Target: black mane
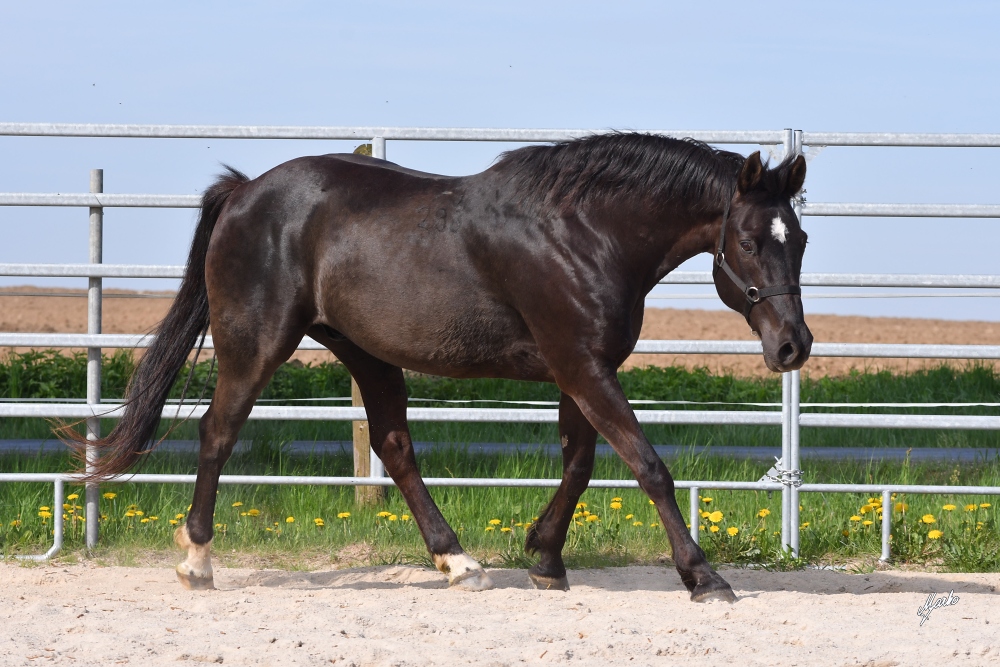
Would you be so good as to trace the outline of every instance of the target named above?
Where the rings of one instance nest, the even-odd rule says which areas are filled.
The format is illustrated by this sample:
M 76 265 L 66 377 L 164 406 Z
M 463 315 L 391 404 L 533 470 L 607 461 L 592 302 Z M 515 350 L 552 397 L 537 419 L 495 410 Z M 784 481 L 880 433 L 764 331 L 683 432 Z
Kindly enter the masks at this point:
M 576 203 L 624 197 L 637 197 L 663 204 L 673 201 L 686 201 L 696 210 L 715 210 L 734 193 L 736 178 L 746 158 L 738 153 L 716 149 L 700 141 L 649 134 L 615 132 L 547 145 L 534 145 L 502 153 L 495 168 L 508 172 L 515 187 L 522 192 L 538 194 L 543 200 L 553 204 Z M 766 171 L 761 186 L 771 193 L 778 193 L 787 177 L 785 161 L 775 169 Z

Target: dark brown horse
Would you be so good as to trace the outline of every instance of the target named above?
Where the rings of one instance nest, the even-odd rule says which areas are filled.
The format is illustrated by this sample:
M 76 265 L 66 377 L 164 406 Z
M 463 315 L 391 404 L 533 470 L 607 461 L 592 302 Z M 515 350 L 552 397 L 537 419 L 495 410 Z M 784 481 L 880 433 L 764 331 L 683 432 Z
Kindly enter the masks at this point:
M 175 539 L 189 553 L 176 572 L 189 588 L 212 587 L 210 547 L 219 474 L 258 395 L 305 335 L 327 346 L 355 377 L 366 404 L 372 445 L 407 502 L 436 564 L 452 584 L 479 591 L 493 586 L 483 569 L 465 553 L 420 479 L 408 429 L 403 368 L 450 377 L 496 377 L 557 383 L 560 389 L 559 428 L 564 460 L 563 482 L 526 537 L 526 550 L 541 555 L 529 575 L 538 588 L 568 588 L 561 552 L 573 511 L 591 476 L 597 435 L 602 434 L 628 465 L 655 504 L 671 544 L 676 567 L 693 600 L 736 600 L 730 586 L 712 568 L 689 534 L 675 500 L 673 480 L 642 432 L 615 374 L 639 338 L 646 294 L 669 272 L 697 253 L 717 251 L 716 289 L 725 304 L 743 313 L 762 340 L 765 362 L 772 371 L 797 370 L 809 356 L 812 337 L 804 322 L 797 284 L 806 240 L 789 203 L 805 181 L 805 162 L 800 156 L 768 170 L 756 152 L 748 158 L 695 142 L 642 134 L 608 134 L 554 145 L 532 146 L 505 154 L 488 171 L 464 178 L 419 173 L 382 160 L 353 155 L 328 155 L 291 160 L 252 180 L 231 169 L 207 190 L 180 292 L 131 381 L 124 417 L 103 441 L 96 476 L 122 474 L 148 449 L 169 389 L 197 340 L 211 322 L 218 363 L 217 388 L 200 426 L 201 447 L 193 505 Z

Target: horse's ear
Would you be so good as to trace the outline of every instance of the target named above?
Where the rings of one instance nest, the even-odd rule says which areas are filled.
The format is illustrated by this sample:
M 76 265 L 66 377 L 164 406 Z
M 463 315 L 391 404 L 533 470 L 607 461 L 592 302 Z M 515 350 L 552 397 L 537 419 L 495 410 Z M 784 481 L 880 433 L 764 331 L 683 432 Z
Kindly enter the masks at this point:
M 737 189 L 740 194 L 745 194 L 755 189 L 759 184 L 764 172 L 764 167 L 760 158 L 760 152 L 758 151 L 747 157 L 742 167 L 737 180 Z
M 803 186 L 806 175 L 806 161 L 803 155 L 799 155 L 791 164 L 788 168 L 788 173 L 785 188 L 783 195 L 790 198 L 799 193 Z

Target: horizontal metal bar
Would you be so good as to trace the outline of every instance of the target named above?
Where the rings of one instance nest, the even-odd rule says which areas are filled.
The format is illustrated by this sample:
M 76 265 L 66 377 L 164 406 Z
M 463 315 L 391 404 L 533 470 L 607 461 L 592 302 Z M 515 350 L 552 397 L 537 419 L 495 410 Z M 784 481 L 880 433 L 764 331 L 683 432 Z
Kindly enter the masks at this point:
M 183 278 L 185 267 L 181 265 L 102 264 L 26 264 L 0 263 L 0 276 L 39 277 L 97 277 L 120 278 Z
M 99 124 L 52 123 L 0 123 L 0 136 L 29 136 L 151 138 L 278 139 L 369 140 L 376 136 L 389 140 L 447 141 L 553 142 L 565 141 L 586 136 L 609 133 L 609 129 L 442 128 L 424 127 L 334 126 L 252 126 Z M 678 137 L 688 137 L 709 143 L 726 144 L 780 144 L 785 136 L 782 130 L 738 131 L 686 130 L 643 130 L 649 133 Z
M 1000 275 L 950 274 L 879 274 L 857 273 L 802 273 L 799 284 L 809 287 L 890 287 L 913 288 L 1000 288 Z M 702 284 L 709 285 L 714 283 L 711 272 L 685 271 L 676 271 L 666 276 L 659 284 Z
M 817 273 L 802 273 L 800 283 L 804 286 L 839 287 L 976 288 L 1000 288 L 1000 275 L 897 274 Z M 183 278 L 185 267 L 181 265 L 99 264 L 28 264 L 0 263 L 0 276 L 39 277 L 97 277 L 120 278 Z M 659 284 L 713 284 L 711 272 L 689 271 L 678 271 L 667 275 Z
M 800 415 L 800 424 L 804 427 L 1000 430 L 1000 416 L 812 413 Z M 558 423 L 558 409 L 468 408 L 411 408 L 406 411 L 409 421 L 429 422 Z M 636 419 L 643 424 L 702 425 L 744 425 L 773 426 L 782 424 L 780 411 L 635 410 Z M 123 412 L 123 404 L 4 403 L 0 401 L 0 417 L 85 419 L 90 417 L 119 418 Z M 301 406 L 265 406 L 254 406 L 249 416 L 250 420 L 311 420 L 350 421 L 368 419 L 363 407 Z M 200 419 L 209 406 L 172 405 L 163 407 L 161 415 L 164 419 Z
M 936 204 L 847 203 L 807 203 L 802 204 L 802 214 L 808 216 L 855 216 L 878 217 L 930 217 L 953 218 L 1000 218 L 1000 205 Z
M 815 357 L 900 358 L 958 359 L 1000 359 L 1000 346 L 992 345 L 877 344 L 857 343 L 814 343 L 811 355 Z M 145 348 L 151 346 L 154 335 L 125 334 L 0 333 L 0 347 L 71 348 L 97 347 L 102 348 Z M 637 354 L 726 354 L 755 355 L 763 353 L 761 343 L 757 341 L 653 340 L 639 340 L 633 352 Z M 320 343 L 305 337 L 296 349 L 303 350 L 327 350 Z M 214 349 L 213 337 L 207 336 L 204 345 L 204 349 Z
M 922 133 L 859 133 L 837 132 L 810 132 L 802 131 L 802 140 L 804 145 L 821 146 L 847 146 L 922 147 L 1000 147 L 1000 134 L 974 134 Z
M 984 486 L 881 484 L 803 484 L 798 487 L 800 492 L 835 493 L 879 493 L 883 491 L 895 493 L 962 495 L 1000 495 L 1000 486 Z M 222 484 L 261 485 L 276 485 L 395 486 L 391 478 L 302 476 L 223 475 L 218 480 Z M 561 479 L 525 479 L 449 478 L 423 478 L 426 486 L 556 488 L 561 483 Z M 747 490 L 777 491 L 782 489 L 783 484 L 771 482 L 678 480 L 673 485 L 678 489 Z M 82 484 L 82 476 L 72 473 L 0 473 L 0 482 L 54 483 L 58 482 Z M 127 474 L 111 479 L 107 483 L 194 483 L 197 476 L 188 474 Z M 623 480 L 590 480 L 589 488 L 638 488 L 638 483 L 633 479 Z
M 0 193 L 0 206 L 35 206 L 80 207 L 183 208 L 201 208 L 201 195 L 118 194 L 96 193 Z
M 201 204 L 201 195 L 119 194 L 101 193 L 0 193 L 0 206 L 102 207 L 109 208 L 199 208 Z M 938 204 L 850 203 L 804 203 L 802 207 L 803 215 L 814 216 L 920 217 L 969 218 L 1000 218 L 1000 205 Z

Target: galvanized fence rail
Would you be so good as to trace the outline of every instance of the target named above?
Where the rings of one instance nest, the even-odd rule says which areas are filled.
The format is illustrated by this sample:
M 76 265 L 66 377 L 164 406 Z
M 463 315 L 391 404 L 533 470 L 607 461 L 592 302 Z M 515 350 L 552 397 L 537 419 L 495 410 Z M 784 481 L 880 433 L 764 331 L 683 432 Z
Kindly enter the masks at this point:
M 87 438 L 99 438 L 100 418 L 119 416 L 123 406 L 100 401 L 100 357 L 102 348 L 135 348 L 149 346 L 152 336 L 101 334 L 102 278 L 182 278 L 183 266 L 102 264 L 104 208 L 198 208 L 198 196 L 103 193 L 103 171 L 93 170 L 89 193 L 0 193 L 0 206 L 88 207 L 90 218 L 89 264 L 0 264 L 1 276 L 88 278 L 88 334 L 0 333 L 0 347 L 75 347 L 88 349 L 87 403 L 0 403 L 0 417 L 55 417 L 87 419 Z M 691 535 L 698 541 L 698 492 L 707 489 L 782 491 L 782 543 L 796 556 L 799 548 L 798 493 L 805 492 L 881 493 L 886 507 L 892 492 L 1000 495 L 1000 487 L 973 487 L 873 484 L 803 484 L 799 468 L 799 427 L 1000 429 L 1000 416 L 884 414 L 800 414 L 798 371 L 783 375 L 781 412 L 720 410 L 637 410 L 639 423 L 770 425 L 781 426 L 782 455 L 769 482 L 676 481 L 675 487 L 690 489 Z M 34 123 L 0 123 L 0 136 L 68 137 L 370 140 L 375 158 L 386 158 L 386 140 L 536 142 L 561 141 L 605 132 L 593 129 L 534 129 L 357 127 L 110 125 Z M 779 145 L 785 155 L 799 153 L 804 146 L 1000 147 L 1000 134 L 817 133 L 788 130 L 752 131 L 651 131 L 660 134 L 693 138 L 710 143 Z M 800 203 L 796 205 L 797 215 L 826 216 L 1000 218 L 999 205 L 874 203 Z M 920 288 L 1000 288 L 1000 275 L 870 274 L 822 274 L 803 274 L 802 286 Z M 815 343 L 812 356 L 974 359 L 1000 359 L 1000 346 Z M 556 409 L 409 408 L 408 417 L 415 421 L 557 422 Z M 652 354 L 761 354 L 759 342 L 686 341 L 639 341 L 634 352 Z M 288 484 L 390 486 L 378 464 L 367 477 L 221 476 L 221 484 Z M 364 407 L 260 406 L 253 408 L 250 419 L 280 419 L 365 420 Z M 428 486 L 507 487 L 557 487 L 560 479 L 426 479 Z M 80 481 L 72 474 L 6 474 L 0 474 L 0 482 L 53 482 L 55 507 L 62 506 L 64 484 Z M 86 487 L 87 547 L 96 545 L 99 495 L 96 484 Z M 131 475 L 115 480 L 148 483 L 193 483 L 194 475 Z M 660 284 L 712 284 L 708 272 L 677 272 L 666 277 Z M 54 543 L 47 553 L 27 558 L 48 559 L 62 549 L 63 516 L 56 510 L 53 529 Z M 592 488 L 639 488 L 635 480 L 592 480 Z M 882 560 L 890 559 L 891 511 L 882 523 Z M 200 418 L 206 407 L 182 408 L 180 418 Z M 178 406 L 167 406 L 162 415 L 169 419 L 178 415 Z M 305 340 L 298 349 L 325 349 L 316 342 Z

